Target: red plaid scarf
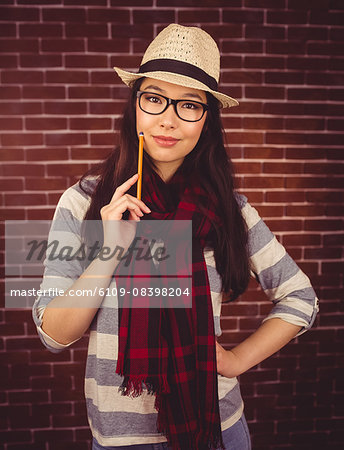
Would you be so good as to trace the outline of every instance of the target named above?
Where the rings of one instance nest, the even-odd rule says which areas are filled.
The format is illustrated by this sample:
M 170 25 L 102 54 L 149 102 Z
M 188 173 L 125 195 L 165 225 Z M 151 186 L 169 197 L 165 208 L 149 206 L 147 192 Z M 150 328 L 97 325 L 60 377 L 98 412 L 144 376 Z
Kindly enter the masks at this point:
M 203 254 L 203 247 L 212 241 L 214 230 L 209 219 L 204 216 L 197 205 L 196 197 L 206 197 L 208 205 L 208 212 L 214 220 L 219 220 L 214 211 L 214 198 L 211 202 L 207 193 L 188 178 L 188 183 L 178 171 L 167 185 L 155 173 L 143 180 L 144 191 L 142 199 L 153 212 L 143 218 L 150 220 L 192 220 L 192 308 L 155 307 L 139 308 L 131 308 L 133 299 L 129 296 L 119 297 L 119 348 L 116 372 L 124 377 L 123 383 L 120 389 L 123 395 L 140 396 L 144 384 L 149 392 L 156 394 L 155 407 L 158 412 L 157 429 L 166 436 L 169 444 L 173 449 L 192 450 L 223 448 L 219 411 L 216 354 L 213 312 L 207 270 Z M 118 289 L 124 287 L 127 291 L 133 288 L 136 273 L 140 261 L 135 261 L 133 256 L 131 267 L 123 272 L 122 262 L 118 267 L 115 274 Z M 157 298 L 147 297 L 135 297 L 135 301 L 156 306 Z M 149 278 L 141 278 L 138 283 L 136 278 L 135 286 L 149 287 L 153 281 Z M 162 284 L 168 286 L 169 279 L 160 277 Z

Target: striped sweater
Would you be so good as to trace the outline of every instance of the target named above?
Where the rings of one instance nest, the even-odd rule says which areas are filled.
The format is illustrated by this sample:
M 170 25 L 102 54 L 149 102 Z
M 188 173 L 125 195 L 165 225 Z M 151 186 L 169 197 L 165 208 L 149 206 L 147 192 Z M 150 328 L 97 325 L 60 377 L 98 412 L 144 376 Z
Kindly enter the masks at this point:
M 116 373 L 116 366 L 118 350 L 118 319 L 117 298 L 113 296 L 106 296 L 91 325 L 85 376 L 85 394 L 89 424 L 93 435 L 102 446 L 113 446 L 155 443 L 166 441 L 165 437 L 156 431 L 157 412 L 154 408 L 154 396 L 145 393 L 136 398 L 122 396 L 117 390 L 123 379 Z M 318 309 L 318 301 L 308 278 L 299 268 L 268 228 L 244 196 L 238 194 L 237 198 L 244 218 L 247 224 L 249 239 L 248 244 L 251 272 L 274 305 L 265 320 L 277 318 L 302 327 L 300 335 L 312 326 Z M 48 240 L 58 240 L 63 247 L 67 245 L 76 249 L 80 247 L 81 239 L 81 224 L 91 200 L 76 184 L 64 192 L 59 201 L 54 216 Z M 231 426 L 241 417 L 243 410 L 243 403 L 237 379 L 218 375 L 218 389 L 222 431 Z M 39 290 L 47 292 L 51 288 L 67 291 L 83 271 L 79 260 L 52 261 L 46 258 L 44 276 Z M 220 277 L 216 270 L 214 257 L 212 249 L 204 248 L 204 254 L 210 285 L 216 337 L 221 335 L 220 321 L 222 297 Z M 62 345 L 47 335 L 42 329 L 42 319 L 45 307 L 53 297 L 41 296 L 36 299 L 33 308 L 33 318 L 43 344 L 52 352 L 59 352 L 73 344 Z M 89 180 L 90 186 L 94 185 L 94 181 Z

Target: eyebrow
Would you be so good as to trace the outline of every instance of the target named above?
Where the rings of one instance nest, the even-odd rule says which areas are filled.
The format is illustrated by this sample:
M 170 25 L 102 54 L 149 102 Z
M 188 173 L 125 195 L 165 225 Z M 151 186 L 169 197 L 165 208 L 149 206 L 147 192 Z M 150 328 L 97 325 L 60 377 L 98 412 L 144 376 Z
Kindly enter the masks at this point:
M 152 89 L 162 93 L 162 94 L 166 94 L 166 91 L 155 85 L 149 85 L 144 88 L 144 90 Z M 204 102 L 200 95 L 193 93 L 189 93 L 185 92 L 182 98 L 187 97 L 195 98 L 201 100 L 199 101 Z

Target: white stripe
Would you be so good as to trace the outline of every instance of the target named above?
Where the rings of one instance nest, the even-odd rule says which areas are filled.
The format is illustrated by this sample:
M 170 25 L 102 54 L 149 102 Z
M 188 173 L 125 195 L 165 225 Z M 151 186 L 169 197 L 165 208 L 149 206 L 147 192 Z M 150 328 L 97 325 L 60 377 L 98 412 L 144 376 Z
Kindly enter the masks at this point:
M 134 398 L 127 396 L 122 396 L 117 387 L 111 386 L 99 386 L 94 378 L 85 378 L 85 394 L 86 398 L 91 399 L 94 405 L 102 412 L 125 412 L 143 414 L 149 414 L 156 413 L 154 406 L 155 396 L 147 393 L 147 391 L 143 391 L 142 395 Z M 238 382 L 236 378 L 218 377 L 218 384 L 219 400 L 223 398 L 236 386 Z
M 278 318 L 284 321 L 297 326 L 308 327 L 308 322 L 303 319 L 292 314 L 282 313 L 272 313 L 267 316 L 267 318 L 266 316 L 262 322 L 263 323 L 268 320 L 275 318 Z M 302 333 L 302 332 L 297 334 L 297 336 Z
M 61 196 L 56 209 L 55 214 L 57 213 L 58 207 L 62 207 L 70 210 L 74 217 L 79 220 L 83 220 L 85 214 L 90 204 L 90 197 L 86 198 L 83 196 L 75 189 L 71 186 Z
M 261 249 L 253 255 L 252 255 L 250 259 L 251 263 L 251 267 L 254 272 L 258 274 L 267 268 L 271 267 L 277 263 L 285 256 L 286 252 L 285 248 L 278 242 L 275 235 L 272 240 Z
M 118 354 L 118 336 L 116 335 L 102 333 L 98 333 L 93 329 L 90 333 L 88 351 L 88 355 L 97 355 L 97 358 L 113 360 L 117 360 Z
M 256 209 L 252 207 L 249 203 L 245 203 L 247 204 L 241 209 L 241 213 L 247 225 L 248 229 L 249 230 L 255 226 L 261 219 Z

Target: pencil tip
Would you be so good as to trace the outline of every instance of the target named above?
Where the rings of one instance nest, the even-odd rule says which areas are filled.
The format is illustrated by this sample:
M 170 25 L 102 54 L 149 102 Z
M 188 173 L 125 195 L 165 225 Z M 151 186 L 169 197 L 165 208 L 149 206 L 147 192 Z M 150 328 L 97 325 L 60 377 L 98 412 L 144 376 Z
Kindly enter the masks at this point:
M 144 134 L 145 133 L 141 132 L 140 131 L 139 136 L 144 136 Z

